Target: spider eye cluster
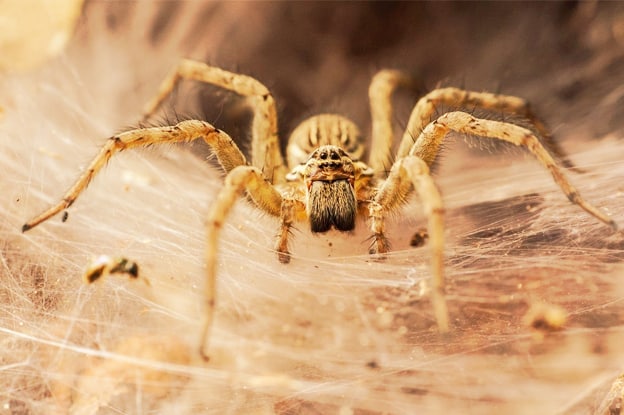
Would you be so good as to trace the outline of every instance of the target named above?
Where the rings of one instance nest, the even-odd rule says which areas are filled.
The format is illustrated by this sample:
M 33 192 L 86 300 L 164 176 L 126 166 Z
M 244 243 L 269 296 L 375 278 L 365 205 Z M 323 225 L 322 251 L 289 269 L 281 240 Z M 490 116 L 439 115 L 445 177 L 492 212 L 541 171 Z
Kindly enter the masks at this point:
M 340 147 L 332 145 L 326 145 L 314 150 L 307 158 L 305 162 L 295 167 L 286 177 L 288 181 L 304 180 L 309 186 L 311 181 L 320 181 L 348 180 L 351 184 L 355 178 L 355 168 L 354 163 L 350 156 Z
M 353 162 L 349 155 L 340 147 L 332 145 L 326 145 L 315 150 L 309 157 L 305 165 L 304 177 L 312 181 L 318 180 L 329 181 L 340 179 L 354 179 L 354 169 Z
M 347 156 L 346 152 L 340 148 L 335 146 L 323 146 L 312 153 L 311 158 L 317 158 L 315 159 L 325 160 L 340 161 L 343 157 Z

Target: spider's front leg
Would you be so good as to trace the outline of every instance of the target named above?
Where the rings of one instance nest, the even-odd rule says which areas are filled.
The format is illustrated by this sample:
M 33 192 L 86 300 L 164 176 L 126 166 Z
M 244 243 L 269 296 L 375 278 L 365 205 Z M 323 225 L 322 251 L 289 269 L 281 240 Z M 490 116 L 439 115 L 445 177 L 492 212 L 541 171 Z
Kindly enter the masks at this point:
M 150 118 L 172 92 L 180 81 L 184 79 L 208 83 L 226 89 L 246 98 L 254 113 L 251 129 L 252 142 L 251 149 L 251 164 L 262 169 L 266 177 L 273 183 L 283 182 L 286 172 L 286 167 L 281 155 L 278 134 L 276 102 L 267 87 L 252 77 L 227 71 L 201 62 L 189 59 L 182 59 L 163 81 L 156 96 L 145 106 L 143 122 Z
M 385 235 L 384 223 L 387 213 L 400 205 L 413 186 L 418 194 L 428 221 L 429 244 L 431 251 L 432 292 L 432 301 L 435 317 L 439 331 L 443 333 L 449 331 L 449 323 L 448 310 L 445 297 L 444 260 L 444 210 L 441 196 L 430 174 L 427 164 L 416 156 L 408 156 L 397 161 L 393 166 L 387 179 L 379 189 L 373 200 L 369 205 L 369 212 L 373 234 L 373 242 L 371 253 L 384 253 L 388 251 L 388 244 Z
M 555 182 L 572 203 L 576 204 L 592 216 L 616 230 L 618 226 L 613 219 L 596 207 L 585 200 L 573 185 L 568 180 L 562 170 L 532 131 L 517 125 L 499 121 L 477 118 L 467 113 L 459 111 L 453 111 L 445 114 L 427 125 L 418 137 L 409 153 L 429 162 L 430 156 L 433 155 L 432 161 L 439 150 L 441 143 L 450 131 L 474 135 L 497 140 L 505 141 L 525 148 L 550 172 Z
M 265 179 L 260 169 L 252 166 L 239 166 L 231 171 L 226 177 L 224 185 L 213 204 L 208 214 L 207 222 L 206 265 L 206 281 L 204 295 L 204 320 L 200 337 L 200 354 L 208 361 L 207 349 L 214 315 L 216 288 L 216 278 L 218 243 L 221 230 L 226 219 L 236 201 L 246 191 L 257 206 L 272 215 L 279 216 L 282 210 L 283 199 L 279 191 Z M 282 253 L 280 255 L 288 255 L 287 251 Z
M 237 166 L 246 164 L 245 158 L 233 141 L 228 135 L 205 122 L 196 120 L 189 120 L 181 122 L 174 126 L 145 128 L 132 130 L 110 137 L 89 165 L 86 170 L 68 190 L 59 202 L 25 223 L 22 228 L 23 232 L 27 231 L 72 205 L 77 198 L 102 168 L 107 164 L 114 154 L 120 151 L 137 147 L 142 147 L 154 144 L 190 141 L 202 137 L 212 149 L 224 169 L 228 172 Z

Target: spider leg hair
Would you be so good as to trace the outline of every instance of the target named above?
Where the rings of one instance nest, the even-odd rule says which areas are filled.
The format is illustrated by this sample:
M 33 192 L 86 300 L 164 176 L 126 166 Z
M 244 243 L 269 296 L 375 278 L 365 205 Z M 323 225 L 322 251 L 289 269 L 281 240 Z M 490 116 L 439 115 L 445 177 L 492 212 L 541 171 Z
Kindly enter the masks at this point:
M 280 194 L 264 177 L 260 169 L 252 166 L 240 166 L 235 168 L 226 176 L 224 185 L 211 207 L 207 217 L 206 250 L 205 254 L 206 262 L 206 279 L 204 295 L 204 320 L 200 337 L 200 353 L 207 361 L 208 357 L 207 351 L 214 314 L 216 289 L 217 256 L 219 236 L 224 223 L 234 204 L 242 195 L 245 190 L 257 205 L 268 213 L 276 216 L 280 215 L 283 200 Z
M 594 206 L 583 199 L 575 187 L 571 185 L 561 169 L 533 132 L 518 125 L 492 120 L 480 119 L 461 111 L 446 113 L 428 125 L 419 136 L 409 152 L 410 155 L 415 155 L 429 164 L 434 160 L 442 141 L 450 131 L 500 140 L 524 147 L 550 172 L 554 180 L 571 202 L 576 204 L 593 216 L 616 230 L 617 226 L 614 220 Z
M 196 120 L 187 120 L 173 126 L 142 128 L 129 131 L 110 137 L 76 182 L 70 187 L 60 201 L 32 219 L 23 225 L 22 232 L 27 231 L 72 205 L 77 198 L 89 184 L 100 170 L 107 164 L 114 154 L 120 151 L 137 147 L 145 147 L 153 144 L 187 142 L 199 138 L 203 138 L 216 155 L 221 165 L 228 172 L 237 166 L 247 164 L 245 157 L 228 135 L 205 122 Z
M 440 105 L 450 108 L 470 108 L 496 112 L 503 115 L 508 114 L 514 114 L 526 119 L 534 128 L 546 148 L 558 158 L 562 160 L 562 164 L 567 168 L 575 168 L 567 158 L 565 153 L 554 139 L 547 127 L 536 115 L 528 102 L 524 99 L 515 96 L 496 94 L 484 92 L 467 91 L 459 88 L 447 87 L 433 90 L 421 98 L 415 106 L 410 116 L 407 127 L 401 140 L 397 154 L 397 158 L 407 155 L 414 143 L 414 131 L 420 131 L 432 121 L 432 117 Z M 431 157 L 435 157 L 435 154 L 426 154 L 423 159 L 431 166 Z
M 250 106 L 254 111 L 251 131 L 252 139 L 252 148 L 251 160 L 253 165 L 259 168 L 263 168 L 265 173 L 272 175 L 268 179 L 273 183 L 280 183 L 285 181 L 286 167 L 281 153 L 278 136 L 277 113 L 275 100 L 266 86 L 252 77 L 227 71 L 198 61 L 187 59 L 182 59 L 163 81 L 155 97 L 147 103 L 144 109 L 143 121 L 147 120 L 156 111 L 175 88 L 179 81 L 183 79 L 208 83 L 228 90 L 247 98 Z
M 284 198 L 282 202 L 280 214 L 281 220 L 280 230 L 277 236 L 276 250 L 278 254 L 278 259 L 280 262 L 285 264 L 290 262 L 291 256 L 288 250 L 288 240 L 292 233 L 291 229 L 298 215 L 298 212 L 305 212 L 306 208 L 302 201 L 291 198 Z
M 387 252 L 386 239 L 384 233 L 384 220 L 386 213 L 400 205 L 412 187 L 416 190 L 422 204 L 424 212 L 428 220 L 429 245 L 431 250 L 432 293 L 432 301 L 435 317 L 439 331 L 443 333 L 449 331 L 449 323 L 448 310 L 445 297 L 444 262 L 444 209 L 440 193 L 430 174 L 429 168 L 424 161 L 413 155 L 408 156 L 398 160 L 393 166 L 387 179 L 380 188 L 375 197 L 369 206 L 369 213 L 371 220 L 371 229 L 374 235 L 373 248 L 374 252 L 381 253 Z
M 376 175 L 383 177 L 387 176 L 385 174 L 392 162 L 391 150 L 394 139 L 393 124 L 392 114 L 393 110 L 391 98 L 393 93 L 397 87 L 412 87 L 414 83 L 412 77 L 402 71 L 385 69 L 376 73 L 372 79 L 368 91 L 372 124 L 371 139 L 371 149 L 369 157 L 369 164 L 374 170 Z

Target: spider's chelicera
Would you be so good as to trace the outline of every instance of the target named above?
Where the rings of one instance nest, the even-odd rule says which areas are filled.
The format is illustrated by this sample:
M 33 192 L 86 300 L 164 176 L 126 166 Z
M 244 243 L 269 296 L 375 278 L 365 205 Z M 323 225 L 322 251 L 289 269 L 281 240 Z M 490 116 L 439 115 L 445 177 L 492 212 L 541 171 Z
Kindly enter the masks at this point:
M 329 145 L 319 148 L 313 152 L 308 162 L 303 177 L 307 192 L 306 212 L 309 219 L 312 232 L 326 232 L 332 227 L 340 231 L 348 231 L 354 229 L 356 216 L 357 204 L 354 187 L 355 177 L 355 171 L 353 163 L 347 154 L 340 147 Z
M 144 121 L 155 112 L 182 78 L 210 83 L 246 97 L 254 113 L 251 129 L 251 159 L 250 163 L 229 135 L 204 121 L 196 120 L 183 121 L 174 126 L 139 128 L 110 137 L 86 170 L 58 203 L 26 223 L 22 229 L 26 231 L 69 207 L 115 153 L 122 150 L 159 143 L 189 141 L 200 138 L 209 145 L 227 174 L 224 184 L 208 212 L 206 255 L 205 316 L 201 336 L 200 352 L 205 356 L 214 312 L 218 239 L 223 223 L 238 198 L 245 193 L 259 209 L 278 218 L 280 223 L 275 250 L 280 261 L 286 264 L 292 258 L 288 248 L 289 230 L 295 222 L 308 221 L 312 232 L 349 231 L 354 229 L 358 214 L 367 219 L 372 233 L 370 254 L 388 253 L 389 247 L 385 232 L 385 219 L 390 212 L 400 207 L 413 191 L 417 193 L 428 221 L 428 243 L 431 253 L 431 296 L 438 329 L 443 333 L 449 329 L 448 311 L 444 294 L 444 209 L 440 194 L 429 172 L 442 142 L 450 131 L 504 141 L 525 148 L 549 171 L 557 184 L 570 200 L 598 219 L 615 228 L 615 221 L 583 199 L 544 146 L 555 148 L 547 129 L 531 110 L 527 102 L 518 97 L 448 88 L 435 89 L 417 101 L 395 154 L 390 153 L 394 139 L 391 98 L 395 88 L 410 86 L 413 79 L 397 70 L 382 70 L 373 77 L 369 90 L 372 126 L 368 164 L 361 160 L 365 151 L 364 142 L 356 125 L 345 117 L 334 114 L 322 114 L 306 119 L 292 133 L 287 146 L 288 169 L 280 150 L 275 101 L 266 87 L 254 78 L 230 72 L 192 60 L 182 60 L 161 85 L 159 92 L 146 107 Z M 529 129 L 508 122 L 477 118 L 461 110 L 447 112 L 434 119 L 437 108 L 478 109 L 523 117 L 533 126 Z

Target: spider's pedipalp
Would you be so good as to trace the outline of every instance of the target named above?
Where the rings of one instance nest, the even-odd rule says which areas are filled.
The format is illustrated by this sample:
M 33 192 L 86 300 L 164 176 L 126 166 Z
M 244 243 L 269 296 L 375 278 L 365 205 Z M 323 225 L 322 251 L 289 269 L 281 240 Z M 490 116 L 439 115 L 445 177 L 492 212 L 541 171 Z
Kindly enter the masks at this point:
M 305 212 L 305 206 L 301 201 L 294 198 L 284 197 L 281 206 L 281 216 L 280 214 L 281 222 L 280 229 L 277 235 L 277 242 L 275 248 L 277 252 L 279 261 L 285 264 L 290 262 L 291 255 L 288 249 L 288 240 L 291 234 L 291 229 L 297 217 L 299 212 Z

